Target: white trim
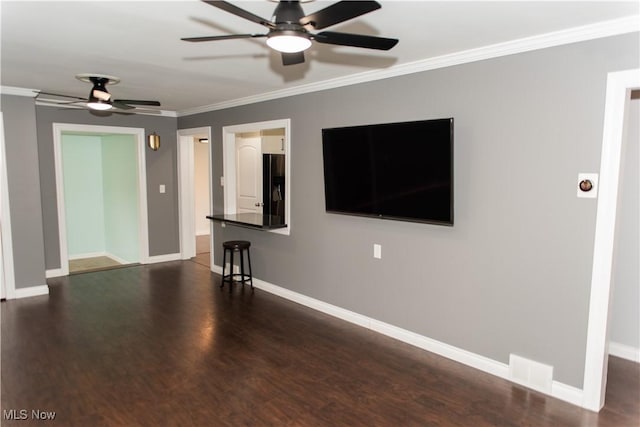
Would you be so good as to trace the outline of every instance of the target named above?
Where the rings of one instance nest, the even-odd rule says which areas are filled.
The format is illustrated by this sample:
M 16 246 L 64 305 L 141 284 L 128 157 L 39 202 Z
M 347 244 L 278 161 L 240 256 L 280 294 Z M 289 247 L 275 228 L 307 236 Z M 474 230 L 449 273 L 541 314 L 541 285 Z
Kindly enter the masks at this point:
M 31 89 L 18 87 L 4 86 L 0 86 L 0 93 L 4 95 L 9 95 L 29 97 L 33 97 L 37 96 L 38 91 Z
M 45 277 L 48 278 L 61 277 L 66 275 L 61 268 L 57 268 L 59 269 L 49 269 L 45 271 Z
M 105 256 L 123 265 L 136 264 L 136 262 L 131 261 L 121 258 L 118 256 L 111 253 L 105 253 L 104 257 Z
M 637 348 L 623 344 L 614 342 L 610 342 L 608 349 L 610 355 L 625 359 L 633 362 L 640 363 L 640 348 Z
M 381 70 L 375 70 L 350 75 L 261 94 L 194 108 L 178 111 L 177 117 L 218 110 L 297 95 L 335 88 L 447 67 L 531 51 L 578 42 L 635 32 L 639 31 L 638 26 L 640 17 L 636 15 L 533 36 L 440 56 L 397 65 Z
M 146 264 L 150 264 L 166 262 L 172 261 L 181 260 L 181 254 L 179 253 L 176 253 L 172 254 L 168 254 L 152 256 L 149 256 L 147 260 Z
M 136 128 L 59 123 L 53 123 L 54 156 L 57 200 L 59 247 L 60 253 L 60 270 L 65 275 L 69 275 L 68 256 L 68 249 L 66 233 L 66 212 L 64 202 L 64 191 L 62 149 L 62 133 L 66 131 L 92 133 L 133 135 L 136 139 L 137 147 L 138 187 L 139 261 L 142 264 L 146 263 L 149 257 L 148 236 L 148 222 L 146 178 L 146 151 L 145 128 Z
M 228 126 L 224 126 L 222 130 L 223 144 L 224 210 L 225 214 L 236 213 L 236 152 L 235 148 L 236 144 L 236 134 L 260 131 L 264 130 L 284 128 L 285 132 L 285 203 L 285 220 L 287 227 L 267 231 L 276 234 L 290 235 L 292 222 L 291 217 L 291 160 L 291 119 L 280 119 L 274 120 Z
M 63 175 L 62 152 L 62 130 L 61 125 L 54 123 L 53 126 L 54 152 L 54 160 L 56 187 L 57 203 L 58 226 L 60 269 L 64 275 L 69 275 L 68 256 L 68 248 L 66 226 L 66 212 L 64 204 L 64 184 Z
M 604 405 L 607 369 L 608 318 L 611 292 L 611 279 L 615 232 L 621 149 L 624 137 L 625 112 L 630 98 L 629 93 L 631 89 L 640 87 L 640 69 L 636 69 L 609 73 L 607 79 L 602 148 L 596 220 L 590 296 L 584 376 L 584 400 L 582 407 L 598 412 Z
M 146 263 L 149 257 L 148 207 L 147 184 L 146 158 L 147 146 L 144 128 L 114 128 L 117 129 L 127 129 L 127 132 L 119 132 L 129 134 L 131 130 L 135 131 L 131 134 L 137 137 L 137 144 L 138 154 L 137 158 L 138 164 L 138 205 L 139 219 L 138 224 L 139 254 L 139 258 L 138 262 L 142 264 Z
M 512 382 L 509 376 L 509 365 L 433 339 L 328 303 L 307 296 L 253 277 L 254 287 L 291 301 L 359 326 L 363 327 L 422 349 L 506 380 Z M 583 391 L 577 388 L 557 381 L 552 381 L 551 393 L 543 393 L 563 401 L 580 406 L 583 400 Z M 222 267 L 213 264 L 210 271 L 221 275 Z
M 190 259 L 196 255 L 196 246 L 194 236 L 209 234 L 213 236 L 211 223 L 208 230 L 196 230 L 194 210 L 195 210 L 194 177 L 194 149 L 193 138 L 197 136 L 205 136 L 209 139 L 208 152 L 209 201 L 209 213 L 213 211 L 213 200 L 212 161 L 212 141 L 211 126 L 197 128 L 183 129 L 177 130 L 177 151 L 179 214 L 180 252 L 182 259 Z M 213 245 L 211 242 L 210 251 L 210 263 L 213 259 Z
M 49 295 L 49 287 L 46 285 L 38 285 L 40 286 L 35 286 L 23 288 L 16 289 L 15 294 L 16 299 L 24 298 L 36 296 Z
M 135 261 L 131 261 L 121 258 L 114 254 L 104 251 L 99 252 L 93 252 L 89 253 L 75 254 L 71 256 L 68 256 L 68 260 L 75 260 L 89 258 L 103 257 L 107 257 L 121 264 L 129 264 L 138 263 Z
M 92 258 L 104 256 L 109 256 L 105 251 L 101 251 L 99 252 L 93 252 L 70 255 L 69 254 L 68 259 L 69 261 L 74 260 L 88 258 Z
M 7 299 L 11 299 L 15 298 L 15 282 L 14 259 L 12 238 L 11 219 L 7 169 L 6 166 L 6 143 L 4 133 L 3 113 L 0 110 L 0 208 L 0 217 L 2 254 L 3 288 L 3 297 Z

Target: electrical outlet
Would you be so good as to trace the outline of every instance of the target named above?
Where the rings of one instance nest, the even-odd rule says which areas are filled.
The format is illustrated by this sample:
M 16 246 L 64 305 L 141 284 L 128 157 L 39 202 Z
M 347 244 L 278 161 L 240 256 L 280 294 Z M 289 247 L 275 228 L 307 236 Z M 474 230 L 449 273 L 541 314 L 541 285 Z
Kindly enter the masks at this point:
M 379 244 L 374 244 L 373 249 L 373 257 L 377 259 L 381 259 L 381 245 Z

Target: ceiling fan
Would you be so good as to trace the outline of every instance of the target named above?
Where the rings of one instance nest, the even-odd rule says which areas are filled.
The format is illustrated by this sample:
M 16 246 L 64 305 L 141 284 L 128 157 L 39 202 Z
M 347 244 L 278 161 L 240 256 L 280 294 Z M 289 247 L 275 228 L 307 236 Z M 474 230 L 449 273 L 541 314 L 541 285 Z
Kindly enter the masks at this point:
M 264 26 L 270 30 L 265 34 L 240 34 L 216 36 L 182 38 L 181 40 L 192 42 L 199 42 L 246 38 L 256 38 L 267 37 L 266 43 L 272 48 L 281 52 L 283 65 L 290 65 L 299 64 L 305 62 L 304 50 L 310 47 L 313 41 L 320 43 L 383 50 L 389 50 L 398 43 L 398 39 L 386 38 L 365 35 L 326 31 L 313 34 L 310 30 L 319 30 L 354 18 L 381 8 L 380 4 L 375 1 L 340 1 L 309 15 L 304 14 L 299 0 L 280 0 L 273 14 L 272 20 L 265 19 L 225 1 L 219 0 L 201 0 L 208 4 L 240 17 Z
M 95 74 L 79 74 L 75 76 L 78 80 L 93 84 L 92 88 L 87 98 L 41 91 L 37 95 L 45 95 L 75 99 L 75 101 L 67 102 L 65 104 L 81 104 L 92 110 L 101 111 L 105 111 L 114 109 L 121 110 L 131 110 L 137 108 L 134 106 L 153 106 L 157 107 L 161 105 L 159 101 L 143 100 L 113 99 L 111 95 L 106 88 L 107 83 L 113 85 L 120 82 L 120 78 L 112 76 Z

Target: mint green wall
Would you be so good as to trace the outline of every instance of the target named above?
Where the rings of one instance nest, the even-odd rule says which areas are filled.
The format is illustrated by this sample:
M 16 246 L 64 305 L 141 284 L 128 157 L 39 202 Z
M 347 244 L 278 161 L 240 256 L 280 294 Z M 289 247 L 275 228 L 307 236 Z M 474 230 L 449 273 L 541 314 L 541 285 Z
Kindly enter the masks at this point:
M 64 185 L 68 254 L 70 258 L 83 254 L 105 252 L 105 233 L 104 224 L 102 158 L 101 138 L 97 136 L 63 134 L 62 143 L 62 158 L 64 170 Z
M 102 138 L 102 164 L 104 186 L 105 230 L 106 252 L 128 262 L 139 262 L 139 222 L 138 199 L 138 170 L 136 141 L 133 135 L 109 135 Z
M 84 135 L 64 134 L 62 143 L 68 252 L 69 259 L 88 254 L 105 254 L 113 256 L 123 262 L 139 262 L 138 166 L 137 159 L 137 145 L 134 135 Z

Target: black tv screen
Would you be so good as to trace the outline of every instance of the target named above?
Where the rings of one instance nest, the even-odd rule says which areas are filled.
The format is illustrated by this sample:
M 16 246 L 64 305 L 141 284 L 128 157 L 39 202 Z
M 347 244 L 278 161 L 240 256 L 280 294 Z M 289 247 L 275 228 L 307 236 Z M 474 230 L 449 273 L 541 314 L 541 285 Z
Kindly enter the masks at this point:
M 322 129 L 326 212 L 367 216 L 389 219 L 449 225 L 453 225 L 453 118 Z

